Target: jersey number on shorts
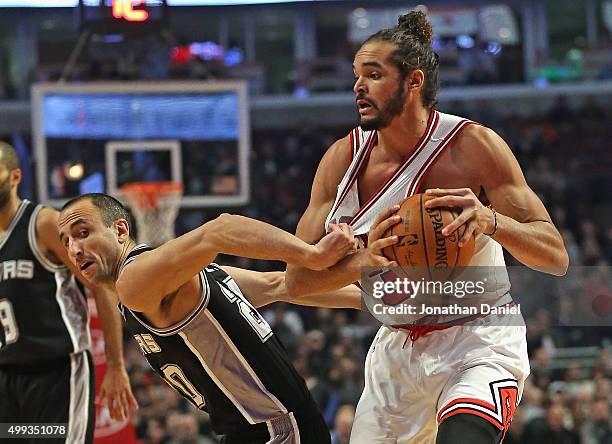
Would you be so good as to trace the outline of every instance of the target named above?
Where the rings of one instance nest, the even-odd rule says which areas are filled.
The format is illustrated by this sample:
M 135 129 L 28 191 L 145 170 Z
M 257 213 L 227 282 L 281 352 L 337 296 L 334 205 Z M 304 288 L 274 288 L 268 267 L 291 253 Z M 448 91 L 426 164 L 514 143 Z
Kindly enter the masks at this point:
M 198 408 L 202 408 L 205 403 L 203 396 L 198 392 L 194 386 L 186 377 L 180 367 L 174 364 L 166 364 L 161 369 L 167 382 L 181 393 L 192 401 Z
M 0 349 L 6 345 L 16 342 L 19 336 L 19 332 L 13 310 L 12 305 L 8 299 L 0 299 L 0 324 L 3 328 L 4 334 L 0 336 Z

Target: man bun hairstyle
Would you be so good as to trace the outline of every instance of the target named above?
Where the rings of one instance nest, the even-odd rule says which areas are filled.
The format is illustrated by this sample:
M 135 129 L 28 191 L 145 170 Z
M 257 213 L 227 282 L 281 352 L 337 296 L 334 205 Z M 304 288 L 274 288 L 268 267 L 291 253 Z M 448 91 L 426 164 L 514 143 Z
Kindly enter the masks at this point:
M 437 103 L 436 95 L 439 88 L 438 77 L 438 56 L 431 47 L 433 32 L 431 24 L 423 11 L 412 11 L 407 14 L 401 15 L 398 19 L 398 24 L 395 28 L 384 29 L 374 34 L 367 39 L 364 44 L 373 41 L 380 41 L 392 43 L 396 48 L 391 57 L 392 61 L 398 68 L 403 79 L 411 72 L 416 69 L 421 69 L 424 73 L 424 82 L 421 92 L 423 106 L 430 108 L 434 107 Z
M 431 46 L 433 33 L 431 25 L 424 13 L 420 11 L 413 11 L 409 13 L 402 15 L 398 18 L 398 24 L 397 26 L 398 30 L 402 30 L 418 39 L 423 45 Z

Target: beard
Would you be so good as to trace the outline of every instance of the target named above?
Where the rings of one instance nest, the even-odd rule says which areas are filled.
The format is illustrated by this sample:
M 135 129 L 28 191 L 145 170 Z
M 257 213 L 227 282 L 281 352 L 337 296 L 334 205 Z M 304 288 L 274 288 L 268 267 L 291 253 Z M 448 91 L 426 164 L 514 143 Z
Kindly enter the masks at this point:
M 375 108 L 378 112 L 376 116 L 367 121 L 366 122 L 358 111 L 358 118 L 360 127 L 365 131 L 380 130 L 389 126 L 392 120 L 403 112 L 405 95 L 404 82 L 400 81 L 398 87 L 390 100 L 386 103 L 385 103 L 381 111 L 375 104 L 370 105 Z
M 11 192 L 10 175 L 8 175 L 6 179 L 1 183 L 0 184 L 0 209 L 4 208 L 7 204 L 9 201 L 11 196 Z

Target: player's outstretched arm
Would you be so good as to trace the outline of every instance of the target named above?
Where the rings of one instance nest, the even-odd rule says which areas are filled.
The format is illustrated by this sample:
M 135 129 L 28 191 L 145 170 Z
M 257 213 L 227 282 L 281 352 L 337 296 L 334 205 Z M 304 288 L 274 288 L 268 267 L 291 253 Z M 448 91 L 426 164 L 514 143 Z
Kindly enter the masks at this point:
M 36 220 L 37 241 L 42 250 L 53 256 L 67 267 L 93 294 L 104 338 L 107 368 L 96 403 L 107 405 L 110 414 L 113 419 L 119 421 L 128 418 L 130 411 L 138 406 L 132 393 L 123 357 L 123 347 L 122 324 L 119 311 L 116 309 L 118 298 L 113 288 L 93 284 L 82 277 L 79 270 L 70 260 L 57 234 L 57 228 L 59 213 L 55 210 L 48 208 L 42 208 Z
M 361 291 L 356 285 L 350 285 L 337 290 L 295 298 L 288 294 L 285 284 L 285 272 L 258 272 L 234 267 L 222 266 L 221 268 L 232 277 L 242 292 L 252 305 L 257 308 L 276 302 L 281 301 L 306 306 L 332 308 L 348 308 L 361 309 Z
M 443 234 L 449 235 L 464 223 L 467 227 L 462 239 L 466 240 L 472 233 L 489 235 L 503 246 L 508 252 L 525 265 L 536 270 L 556 275 L 564 275 L 567 269 L 569 261 L 562 237 L 554 225 L 543 203 L 528 185 L 517 161 L 507 144 L 493 131 L 487 128 L 475 126 L 465 130 L 459 142 L 460 155 L 470 159 L 482 174 L 479 180 L 496 214 L 490 209 L 484 206 L 469 188 L 461 189 L 440 189 L 428 190 L 429 194 L 436 197 L 426 203 L 426 206 L 455 206 L 464 208 L 462 214 L 443 230 Z
M 313 246 L 288 233 L 264 222 L 241 216 L 224 214 L 194 230 L 168 242 L 153 250 L 139 255 L 120 275 L 116 285 L 122 299 L 132 309 L 156 307 L 165 296 L 173 293 L 195 276 L 220 253 L 250 258 L 276 260 L 316 269 L 324 269 L 334 264 L 352 249 L 354 240 L 348 229 L 339 230 L 324 237 Z
M 325 222 L 334 202 L 337 188 L 344 174 L 350 163 L 350 143 L 347 136 L 332 145 L 325 154 L 318 167 L 313 183 L 309 205 L 298 224 L 296 236 L 310 243 L 314 243 L 325 234 Z M 373 255 L 371 250 L 363 249 L 349 255 L 331 268 L 321 271 L 315 271 L 289 263 L 287 267 L 286 283 L 288 294 L 295 299 L 309 295 L 337 290 L 358 281 L 363 267 L 386 266 L 390 263 L 381 255 Z
M 283 301 L 299 305 L 314 307 L 335 308 L 349 308 L 359 310 L 363 309 L 361 289 L 356 284 L 351 284 L 339 289 L 303 296 L 296 298 L 287 294 Z

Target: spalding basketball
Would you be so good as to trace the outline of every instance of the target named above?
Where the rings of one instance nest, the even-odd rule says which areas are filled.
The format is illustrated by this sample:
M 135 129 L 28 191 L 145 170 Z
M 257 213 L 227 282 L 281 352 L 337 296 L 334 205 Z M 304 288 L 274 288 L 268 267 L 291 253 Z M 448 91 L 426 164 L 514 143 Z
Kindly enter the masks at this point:
M 474 251 L 474 236 L 460 249 L 458 243 L 465 230 L 465 224 L 449 236 L 442 235 L 442 229 L 453 221 L 460 213 L 461 209 L 444 207 L 426 208 L 423 204 L 432 197 L 422 194 L 416 194 L 406 199 L 401 205 L 397 213 L 403 219 L 386 233 L 385 237 L 395 235 L 399 236 L 399 242 L 392 246 L 385 248 L 383 252 L 388 259 L 397 262 L 410 279 L 446 280 L 452 278 L 455 267 L 464 267 L 470 262 Z

